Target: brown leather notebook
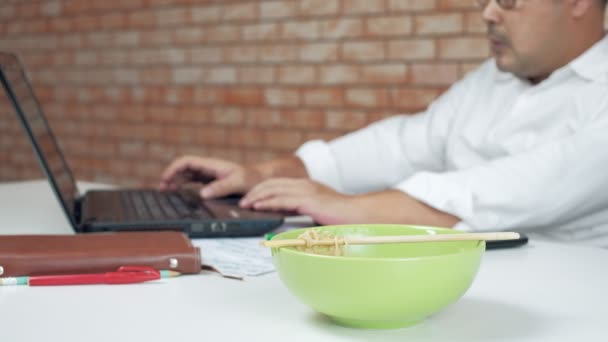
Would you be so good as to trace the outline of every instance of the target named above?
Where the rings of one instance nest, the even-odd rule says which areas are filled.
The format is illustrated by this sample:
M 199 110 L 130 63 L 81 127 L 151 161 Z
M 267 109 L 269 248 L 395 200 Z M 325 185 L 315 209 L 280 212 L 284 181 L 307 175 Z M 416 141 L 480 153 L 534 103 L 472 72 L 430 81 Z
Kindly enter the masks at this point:
M 10 235 L 0 236 L 0 277 L 104 272 L 115 271 L 121 266 L 148 266 L 160 270 L 172 270 L 186 274 L 199 273 L 201 269 L 201 258 L 200 249 L 192 245 L 189 239 L 182 232 L 165 231 L 163 232 L 141 232 L 97 233 L 70 235 Z

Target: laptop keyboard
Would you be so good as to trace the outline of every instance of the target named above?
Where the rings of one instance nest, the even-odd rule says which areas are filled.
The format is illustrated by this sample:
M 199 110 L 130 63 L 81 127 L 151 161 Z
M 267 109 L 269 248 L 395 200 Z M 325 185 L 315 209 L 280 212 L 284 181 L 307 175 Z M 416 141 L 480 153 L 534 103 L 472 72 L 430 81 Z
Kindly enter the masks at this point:
M 121 193 L 122 199 L 126 208 L 132 208 L 131 212 L 135 215 L 134 219 L 141 220 L 160 220 L 190 218 L 212 218 L 212 215 L 203 206 L 200 199 L 196 193 L 187 191 L 173 192 L 162 192 L 151 190 L 134 190 L 132 191 L 125 191 Z

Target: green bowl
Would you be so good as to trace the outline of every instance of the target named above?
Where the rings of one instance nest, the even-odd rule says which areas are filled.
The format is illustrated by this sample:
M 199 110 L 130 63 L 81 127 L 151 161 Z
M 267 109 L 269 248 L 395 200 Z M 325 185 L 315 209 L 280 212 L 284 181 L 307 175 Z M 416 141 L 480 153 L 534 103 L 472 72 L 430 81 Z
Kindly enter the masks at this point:
M 436 242 L 369 245 L 350 245 L 345 247 L 344 256 L 331 256 L 311 254 L 291 248 L 272 248 L 272 255 L 279 276 L 291 293 L 304 303 L 341 325 L 360 328 L 399 328 L 414 325 L 459 299 L 470 286 L 478 270 L 485 247 L 485 241 L 460 241 L 456 242 Z M 324 231 L 336 236 L 374 236 L 456 234 L 461 232 L 443 228 L 414 226 L 369 224 L 314 227 L 320 231 Z M 277 234 L 272 240 L 297 238 L 306 229 L 298 229 Z

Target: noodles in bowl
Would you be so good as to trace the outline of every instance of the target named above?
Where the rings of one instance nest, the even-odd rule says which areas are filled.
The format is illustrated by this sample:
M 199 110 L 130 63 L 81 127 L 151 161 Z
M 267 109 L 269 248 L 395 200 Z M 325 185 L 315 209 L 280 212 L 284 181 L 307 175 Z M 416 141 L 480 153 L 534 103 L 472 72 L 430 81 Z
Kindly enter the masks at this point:
M 294 247 L 296 250 L 307 253 L 320 255 L 343 256 L 345 255 L 345 248 L 347 245 L 346 241 L 342 238 L 333 234 L 328 231 L 320 230 L 317 228 L 310 228 L 312 229 L 307 229 L 301 234 L 296 237 L 305 241 L 307 245 Z M 319 245 L 314 244 L 317 241 L 324 240 L 328 240 L 332 238 L 335 242 L 333 246 Z

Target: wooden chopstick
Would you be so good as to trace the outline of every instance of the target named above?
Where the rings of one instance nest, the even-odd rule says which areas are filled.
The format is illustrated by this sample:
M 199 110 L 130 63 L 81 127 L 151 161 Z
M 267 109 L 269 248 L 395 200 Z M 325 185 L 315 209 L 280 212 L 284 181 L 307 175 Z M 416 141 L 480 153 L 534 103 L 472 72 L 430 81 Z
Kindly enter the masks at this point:
M 272 248 L 326 245 L 324 246 L 347 245 L 383 244 L 398 243 L 433 242 L 456 241 L 477 241 L 514 240 L 520 237 L 519 233 L 511 232 L 495 232 L 491 233 L 474 233 L 452 234 L 426 235 L 389 236 L 353 237 L 346 237 L 338 236 L 333 239 L 322 239 L 318 240 L 301 238 L 295 239 L 276 240 L 264 241 L 260 244 L 264 246 Z

